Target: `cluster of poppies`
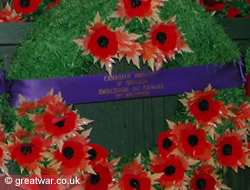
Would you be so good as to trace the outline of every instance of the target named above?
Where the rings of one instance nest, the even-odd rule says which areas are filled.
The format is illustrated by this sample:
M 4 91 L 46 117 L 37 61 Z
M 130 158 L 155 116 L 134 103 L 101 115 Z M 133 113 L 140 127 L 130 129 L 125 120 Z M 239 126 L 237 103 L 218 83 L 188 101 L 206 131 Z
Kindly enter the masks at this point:
M 23 15 L 29 15 L 35 12 L 36 12 L 39 7 L 43 2 L 42 0 L 14 0 L 12 5 L 13 9 L 11 7 L 9 3 L 6 4 L 6 7 L 2 10 L 0 10 L 0 23 L 12 22 L 25 22 L 25 20 L 23 17 Z M 56 0 L 46 6 L 46 9 L 49 11 L 52 7 L 57 5 L 61 3 L 61 0 Z
M 199 0 L 200 4 L 202 4 L 205 8 L 206 10 L 211 11 L 219 11 L 227 9 L 227 12 L 226 17 L 228 18 L 243 17 L 243 16 L 240 9 L 236 7 L 233 7 L 229 4 L 234 0 L 224 0 L 224 3 L 223 1 L 211 0 Z M 250 0 L 245 0 L 246 2 L 246 8 L 248 3 L 249 4 L 250 4 Z M 244 17 L 250 18 L 250 15 L 246 16 Z M 240 4 L 239 2 L 238 4 Z
M 243 168 L 250 165 L 250 156 L 249 145 L 247 139 L 250 129 L 249 125 L 250 113 L 250 105 L 244 102 L 240 107 L 236 107 L 232 104 L 228 106 L 224 105 L 224 101 L 216 100 L 218 95 L 215 90 L 209 86 L 203 91 L 192 92 L 187 94 L 187 98 L 180 100 L 185 106 L 191 119 L 185 123 L 175 123 L 168 121 L 170 129 L 169 131 L 161 133 L 158 139 L 158 157 L 154 156 L 152 164 L 152 171 L 157 172 L 164 172 L 159 181 L 163 187 L 170 188 L 174 186 L 178 189 L 183 189 L 188 179 L 190 188 L 194 190 L 205 189 L 213 190 L 218 189 L 228 189 L 225 185 L 221 184 L 221 179 L 215 174 L 220 170 L 230 166 L 237 173 L 238 167 Z M 194 167 L 196 168 L 191 176 L 186 176 L 186 171 Z
M 164 6 L 164 0 L 119 0 L 117 7 L 117 11 L 113 13 L 110 17 L 117 17 L 129 22 L 134 18 L 138 18 L 141 22 L 145 19 L 149 20 L 151 25 L 150 28 L 150 32 L 144 36 L 148 39 L 142 43 L 138 43 L 138 39 L 143 36 L 125 31 L 125 26 L 112 30 L 102 20 L 98 12 L 91 26 L 87 26 L 87 34 L 83 35 L 83 39 L 79 39 L 73 40 L 84 50 L 83 55 L 91 54 L 94 58 L 94 63 L 100 61 L 102 67 L 105 67 L 107 71 L 111 74 L 112 70 L 112 64 L 116 62 L 119 59 L 126 57 L 128 64 L 131 60 L 138 68 L 140 67 L 139 58 L 141 56 L 143 61 L 149 64 L 150 68 L 153 70 L 158 70 L 162 68 L 163 63 L 175 58 L 176 53 L 185 52 L 193 52 L 186 43 L 186 40 L 182 38 L 184 34 L 180 32 L 180 28 L 177 27 L 175 22 L 176 18 L 175 16 L 166 21 L 161 21 L 159 14 L 159 7 Z
M 83 126 L 89 124 L 92 120 L 82 118 L 69 106 L 65 104 L 60 94 L 54 95 L 52 91 L 43 99 L 30 102 L 21 97 L 20 106 L 16 112 L 19 121 L 14 130 L 6 133 L 3 125 L 1 125 L 0 136 L 0 161 L 1 171 L 8 174 L 8 162 L 15 161 L 20 167 L 22 173 L 28 173 L 31 177 L 38 176 L 44 178 L 48 176 L 59 177 L 68 176 L 80 176 L 81 184 L 77 184 L 75 188 L 82 187 L 86 190 L 133 190 L 138 189 L 151 190 L 160 186 L 167 189 L 184 189 L 188 187 L 194 190 L 207 189 L 212 190 L 229 188 L 221 183 L 222 179 L 218 175 L 219 170 L 226 167 L 230 167 L 236 171 L 240 167 L 250 166 L 250 152 L 247 146 L 247 136 L 250 130 L 249 126 L 250 114 L 250 105 L 244 102 L 239 108 L 232 105 L 227 106 L 221 101 L 216 99 L 218 95 L 210 86 L 204 91 L 198 91 L 187 94 L 187 98 L 180 100 L 187 108 L 192 119 L 184 123 L 175 123 L 168 121 L 170 130 L 160 133 L 158 140 L 158 153 L 149 152 L 151 162 L 146 166 L 142 164 L 140 155 L 133 161 L 124 166 L 121 172 L 117 172 L 118 159 L 109 160 L 109 152 L 99 144 L 92 144 L 88 138 L 92 130 L 85 130 Z M 73 185 L 52 184 L 48 187 L 54 190 L 65 189 L 72 189 Z M 24 184 L 20 187 L 29 190 L 43 188 L 35 184 Z M 218 133 L 222 127 L 231 122 L 233 126 L 223 132 Z M 25 126 L 21 120 L 25 120 L 29 127 Z

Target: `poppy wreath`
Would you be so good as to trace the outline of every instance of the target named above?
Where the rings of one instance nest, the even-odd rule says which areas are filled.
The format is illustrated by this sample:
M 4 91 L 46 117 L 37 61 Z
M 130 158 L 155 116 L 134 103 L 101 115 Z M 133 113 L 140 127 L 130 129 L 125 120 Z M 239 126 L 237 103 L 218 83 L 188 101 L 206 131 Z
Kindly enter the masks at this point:
M 187 94 L 185 98 L 180 99 L 187 109 L 190 118 L 184 122 L 175 123 L 167 120 L 169 130 L 161 133 L 158 138 L 158 151 L 149 152 L 144 158 L 140 154 L 133 160 L 126 164 L 119 158 L 110 158 L 108 151 L 100 145 L 91 143 L 89 137 L 91 129 L 86 130 L 85 126 L 94 121 L 79 116 L 75 110 L 64 102 L 61 94 L 54 94 L 52 89 L 44 98 L 31 102 L 20 96 L 20 106 L 16 111 L 18 121 L 13 131 L 6 132 L 4 125 L 0 125 L 0 164 L 2 173 L 9 174 L 9 162 L 15 163 L 17 172 L 27 175 L 30 180 L 38 177 L 55 179 L 65 176 L 69 178 L 79 177 L 81 184 L 67 185 L 48 184 L 48 189 L 62 189 L 83 188 L 87 190 L 101 189 L 106 190 L 132 190 L 137 189 L 150 190 L 162 188 L 167 189 L 186 189 L 187 184 L 190 190 L 209 189 L 230 189 L 222 181 L 222 174 L 228 166 L 237 172 L 238 168 L 244 168 L 250 165 L 250 153 L 248 140 L 250 114 L 250 106 L 247 102 L 237 107 L 232 104 L 227 105 L 217 98 L 219 94 L 209 85 L 204 91 L 196 91 Z M 43 188 L 35 184 L 23 184 L 19 187 L 28 190 Z
M 244 17 L 249 18 L 250 16 L 250 6 L 249 0 L 238 0 L 240 1 L 232 0 L 199 0 L 199 3 L 208 11 L 212 11 L 215 16 L 222 18 L 222 17 L 233 18 L 240 17 Z
M 225 114 L 220 114 L 214 118 L 210 112 L 209 116 L 213 118 L 211 122 L 205 120 L 208 124 L 212 123 L 213 125 L 203 126 L 202 122 L 197 124 L 198 120 L 194 119 L 195 115 L 187 108 L 187 112 L 190 112 L 189 121 L 180 123 L 176 121 L 176 124 L 172 123 L 172 129 L 163 133 L 168 133 L 167 136 L 170 135 L 170 139 L 162 138 L 166 147 L 170 147 L 171 148 L 166 148 L 170 152 L 160 153 L 160 148 L 158 152 L 150 153 L 150 156 L 140 158 L 140 155 L 135 159 L 135 163 L 130 163 L 126 165 L 118 166 L 115 170 L 113 165 L 116 165 L 117 161 L 112 162 L 106 161 L 103 163 L 98 161 L 99 166 L 95 166 L 89 167 L 91 161 L 95 162 L 95 158 L 99 158 L 98 155 L 98 149 L 89 143 L 86 147 L 86 141 L 89 131 L 85 133 L 79 126 L 72 126 L 71 123 L 79 122 L 81 123 L 78 115 L 75 120 L 76 111 L 72 111 L 72 109 L 57 100 L 59 96 L 54 100 L 52 94 L 41 101 L 37 100 L 35 104 L 26 100 L 21 100 L 22 102 L 21 109 L 17 110 L 20 126 L 22 127 L 20 134 L 26 133 L 22 131 L 22 130 L 36 127 L 38 134 L 46 130 L 46 135 L 41 137 L 44 139 L 49 139 L 48 143 L 56 146 L 45 146 L 47 143 L 44 143 L 45 148 L 41 150 L 38 148 L 37 152 L 42 152 L 42 157 L 38 157 L 39 164 L 43 164 L 43 161 L 50 161 L 49 165 L 43 166 L 41 167 L 40 172 L 43 175 L 63 175 L 75 172 L 75 175 L 78 175 L 78 172 L 83 173 L 82 183 L 86 189 L 89 188 L 95 189 L 96 185 L 101 188 L 106 189 L 104 188 L 110 189 L 114 188 L 119 189 L 123 188 L 130 189 L 140 189 L 141 186 L 146 189 L 160 189 L 160 186 L 174 189 L 176 184 L 180 190 L 180 188 L 184 188 L 183 184 L 191 186 L 191 179 L 193 179 L 192 184 L 192 189 L 204 189 L 216 186 L 216 188 L 221 187 L 226 187 L 221 184 L 221 175 L 217 175 L 218 171 L 222 171 L 222 167 L 223 161 L 214 163 L 210 156 L 216 160 L 218 160 L 218 156 L 215 151 L 211 152 L 210 150 L 201 151 L 204 145 L 208 145 L 213 148 L 216 140 L 216 149 L 219 149 L 220 145 L 223 147 L 228 143 L 223 139 L 218 140 L 218 134 L 224 134 L 224 126 L 219 122 L 221 117 L 223 122 L 225 118 L 230 120 L 236 119 L 231 112 L 235 113 L 240 106 L 235 106 L 230 113 L 231 118 Z M 174 126 L 182 126 L 181 125 L 188 126 L 189 131 L 194 132 L 190 138 L 190 143 L 187 147 L 182 144 L 179 147 L 180 141 L 172 131 L 172 130 L 178 133 L 179 127 L 176 131 Z M 68 135 L 60 135 L 54 131 L 49 131 L 45 126 L 56 127 L 64 126 L 68 120 L 69 117 L 72 121 L 68 123 L 67 131 L 62 132 Z M 82 159 L 82 160 L 77 157 L 72 156 L 72 152 L 76 150 L 77 146 L 82 153 L 87 152 L 87 158 L 90 160 Z M 106 30 L 113 34 L 113 32 L 117 34 L 117 28 L 114 23 L 109 26 L 110 20 L 105 20 Z M 94 32 L 94 26 L 88 22 L 87 24 L 92 27 L 85 31 L 82 26 L 83 32 L 81 33 L 87 32 L 85 36 Z M 60 57 L 60 51 L 55 50 L 52 45 L 51 48 L 56 51 L 51 52 L 51 63 L 53 63 L 53 55 L 56 54 L 58 63 L 58 57 Z M 246 140 L 234 134 L 230 134 L 226 137 L 237 136 L 237 139 L 244 142 L 243 147 L 247 147 L 245 145 Z M 22 170 L 23 174 L 31 173 L 34 174 L 39 171 L 33 170 L 30 171 L 26 168 Z M 194 173 L 194 168 L 198 168 L 205 164 L 210 165 L 204 168 L 211 168 L 209 169 L 204 169 L 200 171 L 197 169 Z M 15 163 L 20 167 L 16 160 L 11 160 L 11 158 L 6 158 L 2 161 L 7 162 L 11 161 Z M 107 151 L 101 151 L 106 153 L 101 156 L 101 160 L 106 160 L 107 156 Z M 23 150 L 27 156 L 31 152 L 29 147 Z M 92 63 L 93 56 L 84 56 L 84 60 L 91 60 Z M 58 106 L 53 105 L 47 106 L 50 101 L 57 102 Z M 151 40 L 147 39 L 141 42 L 138 38 L 138 42 L 142 44 L 148 40 L 150 45 Z M 248 126 L 246 123 L 247 119 L 243 120 L 239 122 L 245 124 L 242 126 Z M 74 70 L 67 67 L 67 75 Z M 240 161 L 244 166 L 248 164 L 243 160 L 245 159 L 240 159 Z M 74 164 L 70 165 L 69 158 L 74 159 Z M 41 73 L 31 72 L 30 76 L 35 73 L 39 78 Z M 79 37 L 78 33 L 74 38 L 66 39 L 70 41 Z M 154 24 L 160 24 L 152 18 L 148 19 L 153 21 Z M 29 68 L 28 64 L 33 58 L 32 56 L 27 61 L 27 67 Z M 73 50 L 76 45 L 73 42 L 70 46 Z M 72 60 L 72 65 L 76 64 L 78 59 Z M 208 96 L 213 100 L 218 97 L 216 95 L 214 96 Z M 46 70 L 47 64 L 43 71 L 43 75 L 47 74 Z M 219 104 L 219 109 L 224 108 L 224 104 Z M 150 49 L 161 49 L 152 45 Z M 165 52 L 162 50 L 158 50 L 160 55 Z M 127 32 L 126 27 L 125 30 L 121 30 L 122 34 Z M 25 142 L 31 144 L 32 138 L 27 138 L 31 141 Z M 242 118 L 247 118 L 246 111 Z M 66 75 L 64 71 L 60 70 L 62 75 Z M 73 56 L 77 58 L 78 52 L 73 52 L 77 55 Z M 151 52 L 148 54 L 143 54 L 150 57 Z M 195 126 L 200 130 L 195 130 L 193 126 Z M 13 138 L 13 145 L 17 144 Z M 197 143 L 197 139 L 201 141 L 201 144 Z M 190 107 L 193 102 L 193 98 L 190 102 Z M 75 114 L 69 115 L 70 112 L 75 112 Z M 190 137 L 181 137 L 187 140 Z M 37 66 L 37 67 L 42 66 L 38 62 Z M 196 150 L 200 152 L 197 155 L 195 152 Z M 161 146 L 161 150 L 165 150 L 165 148 Z M 41 61 L 43 57 L 36 60 Z M 18 72 L 19 74 L 23 74 L 25 72 Z M 164 36 L 164 34 L 158 36 L 162 40 L 160 36 Z M 230 167 L 225 165 L 223 168 Z M 132 18 L 131 22 L 134 24 L 134 22 Z M 58 139 L 53 141 L 54 137 Z M 207 186 L 205 184 L 212 182 Z M 232 124 L 230 121 L 227 125 Z M 144 23 L 148 21 L 144 19 Z M 67 53 L 71 53 L 67 49 Z M 12 69 L 12 77 L 14 72 Z M 39 115 L 40 111 L 43 115 Z M 33 126 L 35 122 L 37 126 Z M 5 140 L 3 144 L 7 144 Z M 176 145 L 172 147 L 172 143 Z M 54 187 L 50 187 L 51 189 L 55 189 Z M 201 135 L 201 138 L 196 136 Z M 191 170 L 193 173 L 189 174 Z M 145 48 L 143 50 L 147 52 Z M 214 137 L 211 140 L 210 137 Z M 24 168 L 27 165 L 23 165 Z M 224 39 L 223 36 L 221 41 Z M 20 118 L 25 118 L 24 120 Z M 208 163 L 203 163 L 204 161 Z

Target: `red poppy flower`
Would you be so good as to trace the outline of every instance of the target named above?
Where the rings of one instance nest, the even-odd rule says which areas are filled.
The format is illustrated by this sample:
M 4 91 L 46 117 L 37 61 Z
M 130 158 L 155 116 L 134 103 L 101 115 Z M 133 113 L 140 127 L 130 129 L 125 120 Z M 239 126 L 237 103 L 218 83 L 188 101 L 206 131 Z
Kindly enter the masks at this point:
M 224 102 L 212 99 L 218 95 L 215 91 L 211 86 L 209 86 L 204 90 L 206 91 L 199 91 L 191 93 L 188 93 L 188 97 L 189 97 L 187 101 L 181 101 L 183 102 L 185 106 L 187 106 L 190 111 L 190 115 L 194 116 L 197 121 L 200 125 L 206 126 L 210 126 L 215 127 L 215 123 L 220 121 L 222 117 L 226 117 L 230 113 L 224 105 Z
M 108 27 L 100 23 L 98 24 L 97 24 L 92 28 L 93 32 L 93 33 L 90 37 L 87 47 L 92 54 L 96 56 L 102 58 L 100 59 L 105 59 L 114 55 L 117 54 L 118 48 L 118 44 L 115 32 L 112 31 L 108 29 Z
M 151 36 L 153 44 L 154 45 L 156 46 L 166 54 L 170 51 L 173 51 L 176 47 L 178 37 L 177 28 L 175 25 L 170 25 L 158 24 L 160 25 L 156 25 L 152 30 L 152 32 Z
M 87 26 L 88 34 L 82 38 L 84 39 L 80 39 L 72 40 L 84 49 L 83 55 L 86 55 L 90 53 L 94 56 L 94 63 L 100 60 L 102 68 L 104 65 L 109 74 L 111 74 L 112 68 L 112 64 L 115 58 L 119 59 L 118 54 L 122 56 L 126 56 L 128 59 L 128 61 L 133 60 L 135 65 L 139 66 L 139 61 L 138 57 L 139 55 L 139 51 L 141 48 L 139 44 L 134 41 L 139 36 L 132 33 L 132 35 L 127 32 L 124 32 L 124 26 L 115 31 L 110 30 L 108 26 L 104 24 L 98 12 L 92 26 Z
M 77 125 L 77 114 L 74 112 L 69 112 L 62 116 L 58 117 L 54 115 L 48 113 L 44 115 L 43 119 L 45 127 L 46 132 L 49 132 L 47 133 L 58 137 L 64 135 L 65 135 L 71 132 L 76 129 Z
M 48 5 L 46 9 L 49 11 L 50 9 L 51 11 L 51 8 L 60 4 L 61 2 L 61 0 L 55 0 L 54 2 Z
M 248 0 L 247 1 L 250 5 L 250 0 Z
M 221 181 L 217 179 L 218 177 L 213 170 L 213 167 L 209 165 L 204 165 L 200 168 L 197 168 L 190 182 L 190 186 L 192 190 L 208 190 L 223 189 L 225 188 L 221 188 L 226 186 L 224 185 L 223 185 L 219 182 Z
M 30 14 L 36 11 L 42 2 L 42 0 L 14 0 L 13 4 L 13 8 L 19 13 L 26 14 Z
M 217 155 L 219 163 L 223 166 L 228 166 L 237 171 L 238 167 L 244 168 L 246 164 L 249 165 L 249 161 L 247 157 L 247 148 L 243 146 L 243 138 L 237 133 L 232 133 L 228 131 L 226 133 L 217 140 L 218 153 Z
M 108 190 L 111 185 L 112 187 L 112 179 L 113 175 L 112 170 L 114 168 L 109 168 L 109 166 L 108 165 L 98 164 L 94 166 L 93 165 L 93 169 L 95 173 L 96 174 L 89 174 L 84 184 L 84 189 L 87 190 L 98 190 L 96 189 L 104 190 Z
M 14 23 L 21 22 L 25 22 L 25 19 L 22 19 L 22 18 L 21 14 L 17 14 L 15 10 L 12 10 L 9 4 L 8 2 L 3 10 L 0 10 L 0 23 L 5 22 L 3 23 L 12 22 L 16 22 Z
M 59 149 L 54 153 L 54 156 L 58 163 L 62 162 L 61 163 L 60 168 L 62 172 L 63 175 L 71 175 L 77 172 L 79 172 L 83 171 L 87 168 L 88 164 L 88 153 L 87 155 L 88 147 L 87 145 L 88 143 L 84 136 L 76 136 L 78 137 L 71 138 L 63 144 L 61 152 Z
M 122 2 L 124 6 L 124 10 L 125 10 L 127 16 L 132 18 L 135 17 L 145 17 L 145 16 L 148 12 L 152 12 L 151 7 L 152 0 L 142 1 L 144 0 L 124 0 L 120 1 Z
M 66 113 L 61 115 L 61 116 L 49 113 L 36 115 L 31 117 L 31 119 L 36 123 L 33 125 L 38 126 L 36 130 L 47 136 L 53 136 L 53 143 L 57 144 L 66 137 L 65 135 L 71 136 L 75 134 L 77 130 L 82 130 L 82 129 L 81 125 L 85 124 L 85 119 L 80 119 L 78 115 L 74 112 L 70 112 Z M 90 122 L 86 123 L 87 124 Z
M 172 152 L 177 148 L 177 137 L 170 132 L 172 131 L 167 131 L 169 132 L 163 132 L 159 135 L 158 140 L 158 154 L 161 156 L 166 156 L 170 154 Z
M 212 147 L 213 147 L 211 143 L 207 142 L 206 137 L 206 133 L 203 129 L 199 128 L 198 128 L 194 125 L 190 123 L 186 123 L 186 124 L 179 123 L 179 124 L 175 126 L 172 130 L 174 135 L 178 138 L 180 152 L 193 158 L 196 159 L 203 161 L 203 162 L 208 160 L 212 158 L 212 150 L 211 152 Z
M 30 143 L 20 142 L 18 142 L 14 145 L 9 146 L 9 151 L 12 159 L 17 161 L 21 166 L 22 168 L 26 168 L 30 171 L 33 171 L 38 169 L 39 163 L 42 159 L 42 153 L 46 151 L 50 148 L 50 140 L 43 140 L 41 136 L 40 135 L 30 139 Z
M 204 5 L 205 9 L 209 11 L 219 11 L 226 8 L 226 5 L 223 3 L 219 3 L 214 0 L 199 0 L 202 5 Z
M 184 182 L 185 181 L 187 177 L 185 172 L 188 168 L 188 164 L 187 161 L 179 156 L 175 155 L 170 155 L 167 157 L 154 157 L 151 164 L 152 165 L 151 170 L 155 173 L 163 173 L 163 175 L 155 181 L 161 182 L 160 183 L 160 185 L 165 188 L 172 188 L 174 187 L 178 189 L 181 189 L 185 187 Z
M 94 20 L 93 27 L 89 27 L 88 25 L 87 29 L 89 34 L 85 36 L 83 40 L 81 39 L 74 40 L 75 44 L 76 43 L 84 49 L 84 51 L 83 55 L 86 55 L 90 53 L 95 56 L 95 58 L 94 63 L 98 61 L 99 59 L 101 62 L 101 67 L 105 66 L 106 70 L 111 74 L 113 58 L 115 57 L 118 58 L 117 56 L 118 50 L 118 40 L 116 34 L 116 32 L 110 30 L 101 20 L 99 13 L 98 12 Z
M 179 28 L 176 26 L 175 21 L 175 17 L 171 19 L 166 23 L 154 25 L 151 29 L 151 37 L 153 45 L 159 48 L 168 58 L 172 58 L 175 56 L 175 52 L 179 52 L 186 48 L 187 50 L 187 45 L 185 45 L 185 40 L 184 40 L 180 38 L 184 35 L 183 34 L 179 32 Z
M 140 164 L 140 159 L 136 159 L 136 160 L 130 163 L 129 166 L 124 166 L 124 169 L 121 175 L 121 178 L 118 183 L 119 185 L 119 189 L 122 190 L 132 190 L 136 189 L 151 190 L 152 184 L 151 179 L 146 171 L 143 170 L 143 166 L 141 165 Z
M 227 17 L 228 18 L 242 17 L 241 13 L 237 8 L 233 7 L 234 8 L 231 8 L 228 10 Z
M 34 126 L 37 126 L 36 130 L 47 137 L 53 136 L 52 140 L 54 145 L 55 144 L 56 144 L 60 146 L 64 142 L 62 141 L 68 137 L 69 137 L 73 136 L 77 134 L 77 131 L 82 131 L 83 127 L 81 126 L 86 125 L 93 121 L 85 118 L 80 118 L 74 111 L 70 111 L 72 107 L 67 107 L 64 103 L 59 101 L 55 103 L 47 105 L 46 113 L 44 114 L 32 115 L 30 114 L 29 116 L 32 121 L 34 121 Z M 55 105 L 59 105 L 58 107 Z
M 90 162 L 88 162 L 92 165 L 94 165 L 100 162 L 104 162 L 104 163 L 108 162 L 109 152 L 103 147 L 97 144 L 88 144 L 88 145 L 90 148 L 89 152 L 88 150 L 89 158 Z
M 165 5 L 163 3 L 164 0 L 120 0 L 120 1 L 117 7 L 118 10 L 111 16 L 116 17 L 121 17 L 123 20 L 124 18 L 128 21 L 129 21 L 133 18 L 137 17 L 138 18 L 142 21 L 144 18 L 160 21 L 160 19 L 158 13 L 159 12 L 158 7 Z
M 172 17 L 169 21 L 159 24 L 155 24 L 155 25 L 151 27 L 151 31 L 149 35 L 151 39 L 152 43 L 152 45 L 158 48 L 162 53 L 162 54 L 170 60 L 174 58 L 176 53 L 180 53 L 182 51 L 188 52 L 192 52 L 192 51 L 187 44 L 185 44 L 186 40 L 182 39 L 183 33 L 180 33 L 179 29 L 176 25 L 175 23 L 176 17 Z M 165 58 L 156 54 L 153 54 L 154 58 L 157 62 L 159 69 L 162 65 L 164 61 L 166 62 Z M 152 54 L 152 51 L 148 51 L 148 52 L 144 52 L 144 57 L 146 53 Z

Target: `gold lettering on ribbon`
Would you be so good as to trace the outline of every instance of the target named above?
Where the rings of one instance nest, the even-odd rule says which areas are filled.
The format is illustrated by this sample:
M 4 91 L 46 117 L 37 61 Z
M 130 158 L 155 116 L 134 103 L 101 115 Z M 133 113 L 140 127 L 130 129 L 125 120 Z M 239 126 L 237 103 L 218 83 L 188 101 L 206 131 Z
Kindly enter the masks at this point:
M 152 94 L 154 90 L 158 90 L 163 89 L 165 88 L 163 83 L 151 84 L 150 83 L 150 78 L 155 77 L 157 77 L 158 73 L 157 72 L 154 72 L 150 73 L 134 73 L 133 76 L 133 80 L 132 78 L 132 74 L 126 74 L 112 75 L 104 76 L 103 80 L 106 82 L 115 82 L 116 87 L 99 89 L 98 92 L 99 95 L 114 95 L 115 100 L 116 99 L 131 98 L 146 97 L 150 97 Z
M 110 94 L 125 93 L 129 91 L 129 88 L 127 87 L 123 87 L 121 88 L 111 88 L 99 89 L 99 90 L 98 94 L 101 95 Z
M 131 85 L 136 85 L 147 84 L 148 83 L 148 79 L 140 79 L 136 80 L 128 80 L 126 81 L 126 85 L 130 86 Z
M 164 84 L 160 83 L 162 84 L 145 85 L 143 85 L 143 90 L 147 91 L 150 90 L 157 90 L 164 89 Z
M 127 80 L 131 79 L 131 74 L 122 74 L 118 75 L 112 75 L 104 76 L 104 81 L 108 82 L 109 81 L 125 80 Z

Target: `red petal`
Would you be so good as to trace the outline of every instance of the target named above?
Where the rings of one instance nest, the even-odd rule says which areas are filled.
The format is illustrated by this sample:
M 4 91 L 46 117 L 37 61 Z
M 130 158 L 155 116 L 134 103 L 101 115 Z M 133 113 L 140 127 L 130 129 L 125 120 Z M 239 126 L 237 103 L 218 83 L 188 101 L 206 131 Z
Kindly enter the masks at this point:
M 126 14 L 128 18 L 138 17 L 142 17 L 142 18 L 147 16 L 148 15 L 150 14 L 148 13 L 152 13 L 151 4 L 152 0 L 142 1 L 144 0 L 137 0 L 137 2 L 141 2 L 140 6 L 138 6 L 135 8 L 132 7 L 132 5 L 131 0 L 122 0 L 124 6 L 123 9 L 124 9 Z M 136 2 L 135 0 L 134 2 Z
M 61 2 L 61 0 L 56 0 L 56 1 L 48 5 L 46 9 L 49 11 L 50 9 L 51 11 L 51 8 L 60 4 Z
M 223 9 L 227 7 L 226 6 L 224 3 L 219 3 L 214 0 L 200 0 L 200 3 L 204 5 L 206 10 L 213 11 L 218 11 Z
M 42 2 L 42 0 L 31 0 L 29 1 L 29 5 L 26 7 L 22 7 L 21 2 L 21 0 L 14 0 L 13 4 L 13 8 L 19 13 L 26 14 L 30 14 L 36 11 Z
M 116 55 L 118 51 L 118 43 L 116 35 L 116 33 L 108 29 L 108 27 L 102 24 L 98 23 L 93 27 L 90 29 L 94 31 L 90 34 L 90 38 L 87 47 L 90 52 L 95 56 L 100 59 L 106 59 L 108 58 Z M 101 37 L 106 38 L 108 41 L 106 47 L 101 47 L 98 42 L 98 41 Z
M 241 16 L 241 13 L 238 9 L 233 7 L 234 8 L 231 8 L 229 9 L 227 14 L 227 18 L 232 18 L 236 17 Z
M 90 155 L 89 159 L 90 158 L 91 158 L 91 155 L 93 159 L 91 159 L 90 160 L 90 164 L 93 165 L 94 165 L 100 162 L 104 162 L 104 163 L 108 162 L 109 153 L 108 150 L 107 150 L 103 147 L 97 144 L 89 144 L 87 145 L 91 148 L 90 149 L 88 152 Z M 92 153 L 91 151 L 92 149 Z M 96 155 L 93 155 L 94 154 Z
M 167 132 L 163 132 L 159 135 L 158 140 L 158 151 L 159 155 L 163 156 L 167 156 L 168 155 L 177 148 L 177 137 L 169 131 Z

